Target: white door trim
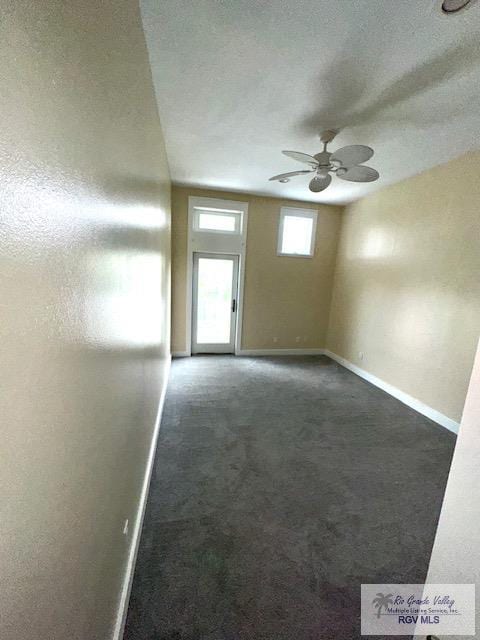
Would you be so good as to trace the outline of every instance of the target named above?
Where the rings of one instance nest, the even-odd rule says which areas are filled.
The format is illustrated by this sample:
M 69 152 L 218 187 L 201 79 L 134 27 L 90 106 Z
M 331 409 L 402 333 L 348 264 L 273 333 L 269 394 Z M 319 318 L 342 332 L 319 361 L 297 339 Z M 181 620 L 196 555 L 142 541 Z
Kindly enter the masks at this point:
M 248 216 L 248 202 L 190 196 L 188 207 L 188 228 L 186 290 L 186 348 L 182 355 L 190 356 L 192 352 L 192 304 L 193 282 L 193 252 L 210 253 L 221 253 L 239 256 L 238 283 L 238 300 L 235 345 L 235 356 L 241 351 L 244 296 L 245 268 Z M 196 207 L 211 207 L 218 210 L 237 211 L 242 212 L 242 225 L 241 234 L 236 235 L 215 233 L 195 232 L 193 227 L 194 221 L 194 212 Z

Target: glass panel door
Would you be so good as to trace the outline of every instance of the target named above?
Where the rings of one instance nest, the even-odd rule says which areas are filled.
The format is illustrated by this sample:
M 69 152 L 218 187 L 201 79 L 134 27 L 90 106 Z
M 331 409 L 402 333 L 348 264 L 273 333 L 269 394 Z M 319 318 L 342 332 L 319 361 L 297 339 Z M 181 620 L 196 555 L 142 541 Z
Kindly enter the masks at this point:
M 235 338 L 237 303 L 238 256 L 194 253 L 193 285 L 192 353 L 235 353 Z

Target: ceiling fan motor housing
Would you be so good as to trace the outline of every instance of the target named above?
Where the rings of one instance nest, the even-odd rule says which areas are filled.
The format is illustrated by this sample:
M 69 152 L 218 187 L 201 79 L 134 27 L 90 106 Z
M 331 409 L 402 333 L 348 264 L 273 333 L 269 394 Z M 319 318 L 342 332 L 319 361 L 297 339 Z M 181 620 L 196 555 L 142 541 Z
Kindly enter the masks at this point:
M 330 159 L 331 153 L 327 151 L 322 151 L 322 152 L 315 154 L 313 157 L 318 161 L 319 165 L 324 166 L 330 166 Z
M 330 160 L 331 153 L 325 150 L 319 153 L 318 153 L 313 156 L 318 162 L 317 175 L 322 176 L 326 176 L 332 167 Z

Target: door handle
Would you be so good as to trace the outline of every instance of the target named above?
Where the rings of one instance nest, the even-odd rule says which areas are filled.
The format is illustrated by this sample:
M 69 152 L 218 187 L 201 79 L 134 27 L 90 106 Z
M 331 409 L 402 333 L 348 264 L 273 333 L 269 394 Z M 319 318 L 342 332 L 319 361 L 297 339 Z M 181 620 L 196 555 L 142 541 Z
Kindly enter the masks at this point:
M 232 305 L 231 307 L 232 313 L 235 313 L 236 309 L 236 299 L 233 299 L 232 301 Z

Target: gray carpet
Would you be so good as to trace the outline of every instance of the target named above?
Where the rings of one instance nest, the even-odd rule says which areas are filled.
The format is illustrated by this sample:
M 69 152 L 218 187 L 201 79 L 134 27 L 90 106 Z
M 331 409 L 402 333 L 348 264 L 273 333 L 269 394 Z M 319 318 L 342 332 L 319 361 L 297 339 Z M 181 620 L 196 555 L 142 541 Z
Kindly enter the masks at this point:
M 202 356 L 173 362 L 124 640 L 346 640 L 360 637 L 359 602 L 361 583 L 422 583 L 425 577 L 456 436 L 324 357 L 235 358 L 230 356 Z

